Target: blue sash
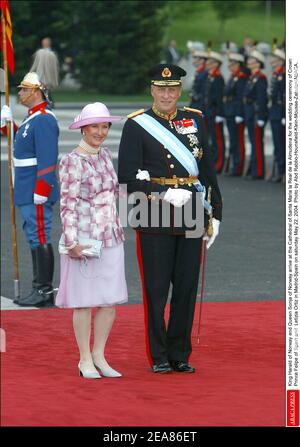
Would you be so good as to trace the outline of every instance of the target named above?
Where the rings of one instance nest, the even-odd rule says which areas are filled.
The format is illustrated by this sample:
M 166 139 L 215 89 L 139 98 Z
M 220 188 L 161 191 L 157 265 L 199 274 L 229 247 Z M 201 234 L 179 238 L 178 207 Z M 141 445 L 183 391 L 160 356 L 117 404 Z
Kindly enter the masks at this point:
M 167 148 L 171 154 L 175 157 L 191 176 L 197 177 L 199 173 L 197 163 L 193 155 L 179 139 L 152 117 L 146 114 L 140 114 L 132 119 L 142 127 L 152 136 Z M 194 185 L 198 192 L 202 192 L 202 198 L 204 207 L 208 213 L 211 213 L 212 207 L 205 199 L 206 193 L 206 188 L 198 181 Z

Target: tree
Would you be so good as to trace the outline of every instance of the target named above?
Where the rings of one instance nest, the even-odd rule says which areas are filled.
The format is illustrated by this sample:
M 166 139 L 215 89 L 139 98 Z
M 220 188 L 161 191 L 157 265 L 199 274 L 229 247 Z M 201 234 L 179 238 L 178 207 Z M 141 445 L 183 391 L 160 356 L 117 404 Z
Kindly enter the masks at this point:
M 71 0 L 67 1 L 25 1 L 11 1 L 11 8 L 13 28 L 13 42 L 15 50 L 16 64 L 16 70 L 13 82 L 16 86 L 31 67 L 33 53 L 37 50 L 43 37 L 48 36 L 52 38 L 53 46 L 62 61 L 65 56 L 71 56 L 77 69 L 76 73 L 84 89 L 97 90 L 102 93 L 121 93 L 126 94 L 142 92 L 149 81 L 147 74 L 148 68 L 160 61 L 161 52 L 165 34 L 168 10 L 166 1 L 121 0 L 89 1 L 80 2 Z
M 243 7 L 243 2 L 239 1 L 221 0 L 216 0 L 212 1 L 213 8 L 218 18 L 220 24 L 219 33 L 219 37 L 222 42 L 224 39 L 224 34 L 226 22 L 227 20 L 239 15 Z
M 91 2 L 87 1 L 78 19 L 77 27 L 80 34 L 78 38 L 78 49 L 77 63 L 80 70 L 79 78 L 82 85 L 86 88 L 96 87 L 100 93 L 137 93 L 143 91 L 148 82 L 147 72 L 149 67 L 159 62 L 164 32 L 164 14 L 163 9 L 165 1 L 125 1 Z

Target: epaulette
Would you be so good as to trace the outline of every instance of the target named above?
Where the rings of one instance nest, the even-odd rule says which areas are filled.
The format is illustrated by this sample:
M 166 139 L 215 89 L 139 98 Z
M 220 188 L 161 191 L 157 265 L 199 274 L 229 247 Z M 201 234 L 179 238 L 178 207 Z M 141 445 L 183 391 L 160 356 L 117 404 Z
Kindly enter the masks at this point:
M 193 112 L 199 114 L 201 117 L 203 114 L 201 110 L 188 107 L 184 106 L 184 111 Z
M 257 77 L 261 79 L 266 79 L 266 75 L 262 72 L 260 70 L 257 74 Z
M 140 109 L 136 111 L 131 113 L 128 115 L 127 114 L 127 118 L 132 118 L 140 114 L 144 113 L 145 109 Z

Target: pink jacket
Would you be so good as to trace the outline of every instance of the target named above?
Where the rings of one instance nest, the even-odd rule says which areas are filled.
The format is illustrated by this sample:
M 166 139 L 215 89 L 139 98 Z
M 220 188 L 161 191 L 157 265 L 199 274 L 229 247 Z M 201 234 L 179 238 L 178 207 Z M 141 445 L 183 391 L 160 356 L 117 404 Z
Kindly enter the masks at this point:
M 113 245 L 113 233 L 118 243 L 124 241 L 124 232 L 117 212 L 116 203 L 116 197 L 118 193 L 118 181 L 116 173 L 113 166 L 111 154 L 107 148 L 102 148 L 98 157 L 77 153 L 75 150 L 70 153 L 63 156 L 59 165 L 59 175 L 61 187 L 60 196 L 60 213 L 65 239 L 65 244 L 69 246 L 78 241 L 78 237 L 90 238 L 103 241 L 103 247 L 109 247 Z

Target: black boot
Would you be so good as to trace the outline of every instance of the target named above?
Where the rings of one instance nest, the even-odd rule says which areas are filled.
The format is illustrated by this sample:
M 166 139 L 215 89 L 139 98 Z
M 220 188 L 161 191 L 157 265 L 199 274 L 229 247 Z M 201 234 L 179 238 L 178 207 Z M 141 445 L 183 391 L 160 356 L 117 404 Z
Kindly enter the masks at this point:
M 36 249 L 32 249 L 34 250 L 31 250 L 32 264 L 33 270 L 33 274 L 32 289 L 30 293 L 25 297 L 24 298 L 20 297 L 14 300 L 13 302 L 20 305 L 20 301 L 21 303 L 24 299 L 25 302 L 28 301 L 35 292 L 36 287 L 37 283 L 37 268 L 36 253 Z
M 53 249 L 51 244 L 46 244 L 44 245 L 40 245 L 35 249 L 36 263 L 36 281 L 34 287 L 33 293 L 27 297 L 18 301 L 18 305 L 22 306 L 49 307 L 54 307 L 54 296 L 52 284 L 54 269 L 54 258 Z

